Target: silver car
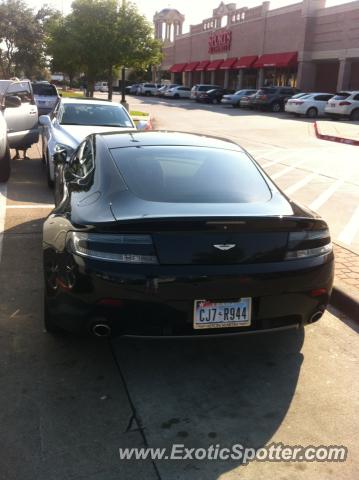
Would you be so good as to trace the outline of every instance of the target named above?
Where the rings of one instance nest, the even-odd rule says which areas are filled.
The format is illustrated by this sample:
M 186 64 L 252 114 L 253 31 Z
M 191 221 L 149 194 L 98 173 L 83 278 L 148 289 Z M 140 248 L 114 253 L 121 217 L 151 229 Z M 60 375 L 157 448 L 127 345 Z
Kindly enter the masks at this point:
M 227 95 L 224 95 L 222 98 L 221 103 L 227 105 L 231 105 L 234 107 L 240 107 L 240 102 L 243 97 L 246 96 L 254 94 L 258 90 L 252 89 L 244 89 L 236 91 L 234 94 Z
M 34 99 L 30 81 L 26 80 L 22 81 L 6 80 L 0 80 L 0 182 L 6 182 L 10 174 L 10 148 L 24 151 L 24 157 L 26 151 L 32 144 L 37 143 L 39 137 L 38 122 L 38 111 Z
M 36 104 L 37 104 L 39 115 L 43 115 L 49 113 L 54 109 L 60 98 L 60 96 L 55 85 L 51 84 L 47 82 L 37 82 L 32 84 L 33 91 Z
M 73 152 L 87 135 L 95 133 L 100 133 L 113 131 L 136 130 L 135 124 L 127 111 L 121 104 L 105 101 L 88 99 L 62 98 L 58 103 L 51 115 L 46 115 L 40 116 L 39 123 L 43 126 L 42 139 L 42 149 L 43 161 L 46 165 L 48 183 L 51 188 L 53 186 L 55 175 L 55 171 L 53 159 L 54 153 L 65 148 L 69 159 Z

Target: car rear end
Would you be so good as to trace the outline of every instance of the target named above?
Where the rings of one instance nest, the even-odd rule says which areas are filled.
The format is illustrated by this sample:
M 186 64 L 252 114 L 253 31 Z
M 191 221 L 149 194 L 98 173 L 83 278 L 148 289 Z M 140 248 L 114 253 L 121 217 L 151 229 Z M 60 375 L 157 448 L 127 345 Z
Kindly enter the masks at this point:
M 277 89 L 273 87 L 274 88 L 268 87 L 264 87 L 257 91 L 256 93 L 253 100 L 253 105 L 257 108 L 269 108 L 273 101 L 277 93 Z
M 47 83 L 33 83 L 32 86 L 35 101 L 38 108 L 39 115 L 45 115 L 52 112 L 60 98 L 59 94 L 55 85 Z
M 328 116 L 333 117 L 350 117 L 353 105 L 352 98 L 352 92 L 344 92 L 339 92 L 332 98 L 328 102 L 325 108 L 325 112 Z
M 128 189 L 105 197 L 116 220 L 105 228 L 98 225 L 85 229 L 72 228 L 66 235 L 64 251 L 56 261 L 57 280 L 48 306 L 67 329 L 92 329 L 97 325 L 104 325 L 117 334 L 164 336 L 204 335 L 258 332 L 301 326 L 319 319 L 328 303 L 333 281 L 333 255 L 329 231 L 325 222 L 289 202 L 259 168 L 243 154 L 240 172 L 231 176 L 233 156 L 231 152 L 199 150 L 204 162 L 193 161 L 193 148 L 160 146 L 160 152 L 150 145 L 125 150 L 121 148 L 111 150 L 111 155 Z M 46 252 L 47 239 L 44 235 L 46 269 L 53 276 L 52 254 Z M 50 216 L 45 225 L 50 222 L 53 233 L 55 216 Z
M 236 95 L 223 95 L 221 101 L 222 104 L 227 105 L 234 105 L 238 102 L 240 98 L 235 96 Z
M 297 98 L 290 98 L 286 103 L 284 109 L 285 107 L 285 112 L 300 115 L 305 115 L 309 107 L 312 105 L 313 99 L 313 95 L 306 95 L 308 96 L 304 96 Z

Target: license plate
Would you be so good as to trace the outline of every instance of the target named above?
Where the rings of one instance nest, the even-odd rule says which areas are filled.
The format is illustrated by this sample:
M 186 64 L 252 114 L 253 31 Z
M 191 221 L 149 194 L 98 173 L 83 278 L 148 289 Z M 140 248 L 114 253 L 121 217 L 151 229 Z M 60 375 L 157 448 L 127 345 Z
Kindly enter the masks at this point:
M 242 298 L 238 300 L 229 302 L 214 302 L 206 300 L 195 300 L 194 305 L 194 314 L 193 325 L 194 329 L 224 328 L 228 328 L 249 326 L 251 323 L 251 308 L 252 298 Z

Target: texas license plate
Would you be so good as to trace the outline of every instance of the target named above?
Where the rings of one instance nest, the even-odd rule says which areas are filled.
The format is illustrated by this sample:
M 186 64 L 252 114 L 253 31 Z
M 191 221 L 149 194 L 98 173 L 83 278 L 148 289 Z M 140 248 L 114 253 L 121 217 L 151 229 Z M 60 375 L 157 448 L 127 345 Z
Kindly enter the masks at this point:
M 195 300 L 194 305 L 194 314 L 193 325 L 194 329 L 224 328 L 228 328 L 249 326 L 251 323 L 251 310 L 252 298 L 242 298 L 238 300 L 229 302 L 214 302 L 206 300 Z

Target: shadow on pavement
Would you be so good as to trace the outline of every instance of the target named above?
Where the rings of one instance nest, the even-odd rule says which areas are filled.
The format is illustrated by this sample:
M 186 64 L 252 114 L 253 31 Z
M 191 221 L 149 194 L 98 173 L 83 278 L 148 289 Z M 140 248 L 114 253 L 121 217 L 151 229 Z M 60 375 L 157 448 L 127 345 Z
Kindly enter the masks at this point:
M 132 409 L 107 340 L 103 342 L 95 339 L 66 336 L 55 337 L 42 331 L 42 260 L 41 237 L 39 233 L 27 233 L 31 230 L 27 222 L 5 231 L 2 260 L 0 266 L 1 301 L 0 306 L 0 378 L 1 391 L 0 402 L 0 443 L 1 447 L 0 478 L 6 480 L 113 480 L 135 478 L 156 479 L 155 472 L 151 461 L 134 462 L 120 462 L 118 447 L 143 447 L 143 440 L 140 432 L 126 431 L 132 415 Z
M 152 340 L 120 338 L 113 340 L 113 348 L 125 378 L 148 442 L 151 447 L 166 447 L 170 450 L 173 444 L 182 444 L 188 448 L 198 447 L 207 448 L 212 444 L 231 448 L 235 443 L 248 447 L 262 447 L 269 441 L 282 422 L 291 403 L 296 387 L 303 357 L 300 352 L 304 338 L 304 331 L 300 329 L 268 334 L 248 335 L 229 338 L 205 339 Z M 215 480 L 223 473 L 239 466 L 241 461 L 187 460 L 178 461 L 157 461 L 157 467 L 165 480 L 196 478 Z

